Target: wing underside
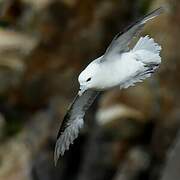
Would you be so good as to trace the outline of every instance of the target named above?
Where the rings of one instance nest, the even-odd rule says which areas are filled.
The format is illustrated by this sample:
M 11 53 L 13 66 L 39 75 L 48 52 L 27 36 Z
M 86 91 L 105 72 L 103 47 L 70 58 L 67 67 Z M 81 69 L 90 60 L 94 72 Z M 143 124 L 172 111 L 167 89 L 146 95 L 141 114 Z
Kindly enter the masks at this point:
M 64 154 L 65 150 L 68 150 L 71 143 L 72 144 L 74 140 L 75 139 L 76 139 L 78 135 L 79 131 L 82 127 L 84 123 L 83 120 L 86 110 L 88 109 L 95 99 L 97 97 L 98 93 L 97 91 L 89 90 L 85 92 L 81 96 L 77 95 L 68 110 L 67 113 L 64 118 L 58 133 L 57 139 L 55 147 L 54 158 L 55 164 L 56 164 L 59 157 L 59 156 Z

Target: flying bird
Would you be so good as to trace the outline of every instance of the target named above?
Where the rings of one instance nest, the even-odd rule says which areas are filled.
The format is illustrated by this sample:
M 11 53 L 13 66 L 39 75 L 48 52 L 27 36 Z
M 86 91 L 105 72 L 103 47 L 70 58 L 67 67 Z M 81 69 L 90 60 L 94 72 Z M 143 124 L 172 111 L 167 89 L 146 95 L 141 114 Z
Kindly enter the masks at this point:
M 55 147 L 54 158 L 55 164 L 57 163 L 59 156 L 64 154 L 65 151 L 69 149 L 70 144 L 72 144 L 75 138 L 77 138 L 78 134 L 84 123 L 83 119 L 86 112 L 100 92 L 114 87 L 120 87 L 120 89 L 127 88 L 136 84 L 134 83 L 140 82 L 149 77 L 159 66 L 161 62 L 160 52 L 162 47 L 159 45 L 151 38 L 149 36 L 141 37 L 136 44 L 132 49 L 128 48 L 133 38 L 137 36 L 142 30 L 145 24 L 150 20 L 160 15 L 164 11 L 164 7 L 160 7 L 137 21 L 121 32 L 116 35 L 103 55 L 90 63 L 80 74 L 78 78 L 79 83 L 80 87 L 79 91 L 74 100 L 70 106 L 64 118 L 59 130 Z

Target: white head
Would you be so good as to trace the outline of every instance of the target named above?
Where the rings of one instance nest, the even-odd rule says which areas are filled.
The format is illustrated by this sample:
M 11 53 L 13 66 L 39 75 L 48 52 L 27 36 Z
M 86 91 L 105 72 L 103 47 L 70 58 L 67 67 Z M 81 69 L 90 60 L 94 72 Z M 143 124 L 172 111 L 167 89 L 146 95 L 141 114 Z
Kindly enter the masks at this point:
M 80 74 L 78 78 L 78 80 L 80 85 L 80 89 L 78 94 L 81 95 L 88 89 L 93 89 L 95 87 L 96 83 L 96 76 L 97 78 L 96 74 L 97 74 L 99 68 L 99 64 L 97 63 L 92 62 L 94 63 L 90 63 Z

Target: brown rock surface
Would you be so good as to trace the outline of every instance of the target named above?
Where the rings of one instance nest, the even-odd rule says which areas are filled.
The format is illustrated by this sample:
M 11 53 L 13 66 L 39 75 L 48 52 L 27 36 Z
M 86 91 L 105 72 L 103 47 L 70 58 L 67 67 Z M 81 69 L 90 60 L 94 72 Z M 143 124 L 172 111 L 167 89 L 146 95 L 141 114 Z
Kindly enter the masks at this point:
M 66 179 L 99 180 L 122 179 L 124 173 L 127 180 L 134 178 L 138 180 L 147 179 L 158 179 L 166 158 L 168 148 L 172 143 L 180 126 L 179 122 L 180 102 L 179 87 L 180 73 L 179 69 L 180 25 L 180 2 L 176 0 L 156 0 L 152 1 L 144 0 L 126 0 L 101 0 L 97 1 L 93 0 L 37 0 L 9 0 L 0 2 L 1 15 L 0 20 L 0 71 L 0 107 L 2 118 L 2 123 L 0 117 L 0 179 L 13 180 L 52 180 Z M 67 108 L 78 88 L 77 76 L 80 71 L 93 59 L 102 54 L 114 35 L 133 20 L 150 10 L 155 8 L 165 3 L 169 6 L 169 13 L 161 16 L 147 25 L 143 34 L 150 34 L 163 47 L 162 54 L 162 65 L 152 78 L 143 83 L 125 90 L 114 89 L 104 92 L 87 114 L 85 126 L 80 135 L 68 152 L 60 159 L 59 166 L 55 169 L 53 163 L 53 154 L 55 139 L 59 125 Z

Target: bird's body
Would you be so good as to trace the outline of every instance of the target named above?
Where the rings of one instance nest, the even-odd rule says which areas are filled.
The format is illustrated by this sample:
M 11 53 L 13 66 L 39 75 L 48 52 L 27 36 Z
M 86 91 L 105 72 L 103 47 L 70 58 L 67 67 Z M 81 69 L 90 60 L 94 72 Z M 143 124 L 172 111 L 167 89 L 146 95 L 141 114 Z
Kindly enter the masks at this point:
M 118 86 L 121 88 L 126 88 L 133 85 L 135 83 L 140 81 L 148 76 L 148 71 L 150 75 L 157 67 L 160 63 L 161 59 L 159 55 L 161 48 L 157 43 L 155 43 L 153 39 L 147 36 L 140 38 L 140 39 L 132 50 L 123 53 L 117 54 L 119 53 L 115 54 L 110 58 L 112 59 L 106 60 L 102 63 L 99 62 L 102 60 L 107 57 L 102 56 L 91 62 L 87 67 L 80 75 L 80 77 L 82 73 L 84 76 L 84 71 L 92 72 L 91 71 L 93 68 L 96 69 L 96 77 L 95 79 L 89 88 L 90 89 L 96 90 L 100 90 L 100 91 L 109 89 Z M 133 82 L 130 80 L 135 79 L 135 81 Z M 89 75 L 88 72 L 85 76 Z
M 98 64 L 97 70 L 98 69 L 96 76 L 96 82 L 94 82 L 94 86 L 91 86 L 91 89 L 98 90 L 103 90 L 107 89 L 112 88 L 121 84 L 131 75 L 133 74 L 141 63 L 138 62 L 134 60 L 134 54 L 130 52 L 124 52 L 126 53 L 114 55 L 111 59 L 111 62 L 107 61 L 102 64 Z M 98 61 L 94 60 L 90 65 L 90 66 L 95 63 L 98 63 Z M 130 62 L 131 66 L 128 65 Z M 112 70 L 113 68 L 113 72 Z
M 163 8 L 159 8 L 134 23 L 125 30 L 117 34 L 107 49 L 105 54 L 91 62 L 79 75 L 78 80 L 80 85 L 80 89 L 78 93 L 73 102 L 69 108 L 64 118 L 59 131 L 56 144 L 54 156 L 55 164 L 57 163 L 59 156 L 64 154 L 65 150 L 69 149 L 70 144 L 72 144 L 75 138 L 77 138 L 79 131 L 82 127 L 84 123 L 83 119 L 86 111 L 90 106 L 93 102 L 99 93 L 99 91 L 107 90 L 111 88 L 119 86 L 120 89 L 124 88 L 128 88 L 130 86 L 134 86 L 135 83 L 140 82 L 145 79 L 151 76 L 152 73 L 158 68 L 161 61 L 160 53 L 161 47 L 151 38 L 149 36 L 141 37 L 134 47 L 129 51 L 129 45 L 134 37 L 140 32 L 146 23 L 148 21 L 161 14 L 164 10 Z

